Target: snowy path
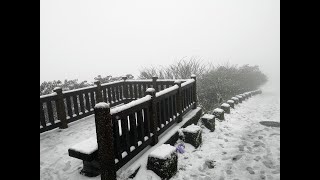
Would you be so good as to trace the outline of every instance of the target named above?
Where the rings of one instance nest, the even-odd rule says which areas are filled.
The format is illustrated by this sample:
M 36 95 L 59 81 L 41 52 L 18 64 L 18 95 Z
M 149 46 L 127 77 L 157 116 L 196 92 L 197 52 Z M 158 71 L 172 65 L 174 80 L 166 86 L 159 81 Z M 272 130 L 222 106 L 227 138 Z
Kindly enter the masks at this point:
M 260 124 L 259 121 L 275 121 L 280 122 L 280 98 L 279 94 L 268 92 L 263 92 L 263 94 L 257 95 L 236 106 L 236 108 L 231 110 L 231 114 L 225 114 L 226 121 L 220 122 L 216 122 L 216 129 L 213 133 L 206 129 L 203 129 L 203 145 L 196 150 L 190 144 L 186 144 L 186 153 L 178 155 L 178 172 L 171 180 L 255 180 L 264 179 L 273 180 L 280 179 L 280 127 L 267 127 Z M 134 179 L 138 180 L 142 179 L 151 180 L 161 180 L 151 171 L 147 169 L 144 173 L 139 173 Z
M 171 179 L 176 180 L 185 180 L 189 179 L 200 180 L 237 180 L 280 179 L 280 128 L 262 126 L 258 121 L 276 121 L 280 122 L 280 95 L 263 90 L 262 94 L 253 97 L 236 106 L 236 108 L 231 110 L 231 114 L 225 114 L 226 121 L 220 122 L 216 122 L 216 131 L 210 132 L 205 128 L 203 132 L 203 145 L 195 151 L 191 145 L 186 144 L 186 154 L 179 154 L 178 173 Z M 76 179 L 83 180 L 99 180 L 100 176 L 90 178 L 80 175 L 79 172 L 82 167 L 82 161 L 68 156 L 67 149 L 73 145 L 86 139 L 95 136 L 94 117 L 89 117 L 80 121 L 70 124 L 70 128 L 63 130 L 58 129 L 40 135 L 40 179 L 47 180 L 59 179 L 68 180 L 72 180 Z M 151 171 L 141 169 L 134 179 L 139 180 L 161 180 Z M 215 167 L 211 168 L 206 165 L 206 161 L 212 160 Z
M 263 179 L 280 179 L 280 128 L 262 126 L 258 121 L 275 121 L 280 122 L 280 99 L 276 94 L 265 92 L 263 94 L 255 96 L 245 101 L 232 110 L 230 115 L 226 114 L 226 121 L 216 123 L 216 132 L 210 132 L 204 128 L 203 137 L 203 146 L 198 150 L 191 153 L 194 148 L 190 145 L 186 147 L 188 152 L 179 156 L 179 173 L 173 178 L 174 180 L 183 179 L 201 179 L 205 180 L 216 179 L 221 180 L 225 179 L 236 180 L 246 180 L 250 179 L 254 180 Z M 211 169 L 205 163 L 206 160 L 213 160 L 215 167 Z

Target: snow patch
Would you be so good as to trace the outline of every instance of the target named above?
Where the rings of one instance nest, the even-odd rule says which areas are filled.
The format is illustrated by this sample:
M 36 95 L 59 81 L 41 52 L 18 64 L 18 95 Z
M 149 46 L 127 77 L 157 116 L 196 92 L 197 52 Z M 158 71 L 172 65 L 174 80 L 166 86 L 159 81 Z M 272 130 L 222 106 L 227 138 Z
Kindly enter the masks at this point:
M 201 127 L 193 124 L 188 126 L 187 127 L 182 129 L 183 132 L 196 133 L 201 130 Z
M 103 102 L 101 102 L 95 105 L 95 109 L 103 109 L 110 108 L 110 104 Z
M 158 97 L 162 95 L 166 94 L 170 92 L 178 89 L 180 87 L 177 85 L 173 85 L 175 86 L 172 86 L 161 91 L 157 93 L 156 92 L 156 97 Z
M 227 103 L 234 103 L 234 101 L 232 100 L 228 100 Z
M 224 103 L 220 106 L 225 107 L 230 107 L 230 105 L 226 103 Z
M 204 115 L 200 118 L 208 119 L 212 119 L 216 116 L 210 114 L 206 114 Z
M 171 157 L 172 156 L 170 155 L 176 151 L 176 148 L 175 147 L 170 145 L 171 144 L 163 144 L 161 145 L 154 150 L 149 154 L 149 157 L 152 157 L 160 159 L 167 159 Z
M 110 114 L 115 114 L 125 110 L 133 107 L 146 102 L 150 100 L 151 100 L 151 96 L 150 95 L 146 95 L 146 96 L 139 99 L 123 105 L 110 110 Z
M 95 137 L 91 137 L 93 138 L 90 138 L 75 145 L 70 148 L 71 149 L 75 151 L 82 152 L 80 153 L 86 154 L 90 154 L 97 150 L 98 150 L 98 146 L 97 141 Z
M 217 108 L 212 111 L 214 112 L 223 113 L 224 111 L 224 110 L 220 108 Z
M 232 97 L 231 99 L 235 101 L 238 101 L 240 99 L 236 97 Z

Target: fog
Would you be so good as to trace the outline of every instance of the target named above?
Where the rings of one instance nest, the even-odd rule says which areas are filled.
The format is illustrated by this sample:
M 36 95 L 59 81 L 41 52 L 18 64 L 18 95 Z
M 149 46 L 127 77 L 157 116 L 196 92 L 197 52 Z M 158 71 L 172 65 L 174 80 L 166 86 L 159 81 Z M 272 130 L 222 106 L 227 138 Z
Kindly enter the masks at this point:
M 40 82 L 51 80 L 75 79 L 92 81 L 95 76 L 100 75 L 104 76 L 108 75 L 117 76 L 128 74 L 138 75 L 142 67 L 167 65 L 181 58 L 195 56 L 217 64 L 225 63 L 259 65 L 262 71 L 268 75 L 271 82 L 279 87 L 280 79 L 280 0 L 201 0 L 163 0 L 159 1 L 143 0 L 136 1 L 68 0 L 40 0 Z

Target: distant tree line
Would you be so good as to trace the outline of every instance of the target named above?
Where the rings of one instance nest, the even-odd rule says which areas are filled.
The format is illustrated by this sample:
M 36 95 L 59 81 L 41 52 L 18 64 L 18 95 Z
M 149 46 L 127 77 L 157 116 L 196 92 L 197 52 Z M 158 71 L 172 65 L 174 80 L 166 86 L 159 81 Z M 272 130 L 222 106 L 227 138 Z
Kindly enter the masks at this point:
M 268 79 L 266 75 L 262 73 L 258 66 L 251 66 L 247 64 L 242 66 L 226 64 L 214 66 L 212 63 L 205 63 L 202 59 L 194 57 L 188 58 L 190 59 L 183 58 L 168 66 L 152 67 L 146 67 L 141 70 L 138 79 L 150 79 L 154 76 L 156 76 L 160 79 L 188 79 L 194 73 L 197 77 L 197 93 L 199 104 L 205 112 L 209 111 L 219 103 L 228 99 L 237 94 L 257 89 L 262 85 L 266 83 Z M 40 86 L 40 95 L 43 95 L 52 93 L 55 87 L 60 87 L 65 91 L 89 86 L 93 86 L 93 82 L 84 81 L 80 82 L 76 79 L 72 80 L 66 80 L 63 82 L 59 80 L 42 82 Z M 104 77 L 99 75 L 93 79 L 98 80 L 102 83 L 106 83 L 120 80 L 123 77 L 114 77 L 110 75 Z M 134 75 L 127 74 L 127 79 L 134 79 Z
M 93 86 L 94 84 L 95 83 L 91 82 L 90 83 L 87 81 L 78 82 L 78 79 L 71 80 L 67 80 L 67 79 L 63 82 L 59 80 L 49 81 L 45 81 L 40 84 L 40 96 L 52 93 L 54 88 L 57 87 L 61 87 L 63 90 L 64 91 L 82 88 L 84 87 Z M 98 80 L 102 83 L 106 83 L 120 80 L 123 77 L 113 77 L 110 75 L 104 77 L 100 75 L 98 75 L 98 76 L 94 78 L 94 80 Z M 128 79 L 132 79 L 135 77 L 130 74 L 128 74 L 126 75 Z
M 171 65 L 159 67 L 151 67 L 143 68 L 140 72 L 139 79 L 149 79 L 153 76 L 157 76 L 161 79 L 185 79 L 189 78 L 194 73 L 197 77 L 197 94 L 199 103 L 202 107 L 205 112 L 210 110 L 222 101 L 228 100 L 228 99 L 237 94 L 257 89 L 262 85 L 266 83 L 268 79 L 266 75 L 262 73 L 258 66 L 251 66 L 247 64 L 238 67 L 238 65 L 231 65 L 228 63 L 221 65 L 214 66 L 212 63 L 204 63 L 202 59 L 194 57 L 187 59 L 184 58 L 171 64 Z

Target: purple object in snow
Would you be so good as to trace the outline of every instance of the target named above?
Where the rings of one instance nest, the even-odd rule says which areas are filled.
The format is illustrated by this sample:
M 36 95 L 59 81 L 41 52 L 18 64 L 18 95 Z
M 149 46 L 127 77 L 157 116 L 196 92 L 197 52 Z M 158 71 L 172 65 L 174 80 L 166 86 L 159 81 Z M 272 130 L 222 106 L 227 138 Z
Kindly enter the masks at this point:
M 185 145 L 183 144 L 179 144 L 176 149 L 179 153 L 183 154 L 185 151 L 184 152 Z

